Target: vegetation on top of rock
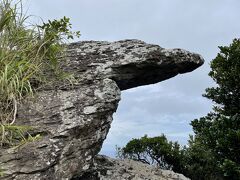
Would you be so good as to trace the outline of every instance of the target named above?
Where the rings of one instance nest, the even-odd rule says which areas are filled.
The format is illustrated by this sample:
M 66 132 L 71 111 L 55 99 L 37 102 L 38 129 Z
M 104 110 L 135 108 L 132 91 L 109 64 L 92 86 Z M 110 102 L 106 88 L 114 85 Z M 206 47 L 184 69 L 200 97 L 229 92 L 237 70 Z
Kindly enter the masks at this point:
M 120 157 L 125 157 L 147 163 L 152 159 L 156 161 L 161 166 L 162 163 L 167 163 L 166 168 L 175 170 L 176 172 L 181 173 L 194 180 L 223 179 L 229 179 L 236 180 L 240 179 L 240 39 L 234 39 L 230 46 L 219 47 L 220 51 L 215 59 L 212 60 L 211 65 L 211 70 L 209 74 L 218 85 L 215 87 L 207 88 L 206 92 L 203 96 L 213 101 L 215 106 L 212 112 L 206 116 L 199 119 L 196 119 L 191 122 L 195 135 L 196 136 L 190 136 L 188 147 L 179 148 L 179 145 L 172 146 L 173 144 L 168 142 L 164 135 L 152 138 L 144 137 L 140 139 L 134 139 L 127 143 L 125 147 L 117 149 Z M 173 153 L 175 157 L 174 161 L 169 161 L 169 157 L 172 158 Z
M 48 21 L 42 25 L 32 25 L 27 22 L 30 17 L 24 15 L 21 1 L 14 3 L 14 1 L 8 0 L 4 0 L 0 2 L 0 127 L 0 145 L 13 145 L 20 142 L 26 134 L 18 130 L 24 128 L 22 127 L 13 126 L 16 128 L 9 128 L 15 123 L 16 119 L 18 103 L 20 103 L 23 97 L 30 96 L 36 91 L 39 86 L 48 82 L 61 78 L 71 78 L 67 74 L 60 70 L 59 60 L 58 55 L 63 52 L 65 43 L 67 39 L 73 39 L 74 36 L 79 36 L 80 32 L 71 32 L 71 25 L 68 18 L 64 17 L 59 20 Z M 21 132 L 21 136 L 13 137 L 16 133 L 13 129 L 17 130 L 17 134 Z

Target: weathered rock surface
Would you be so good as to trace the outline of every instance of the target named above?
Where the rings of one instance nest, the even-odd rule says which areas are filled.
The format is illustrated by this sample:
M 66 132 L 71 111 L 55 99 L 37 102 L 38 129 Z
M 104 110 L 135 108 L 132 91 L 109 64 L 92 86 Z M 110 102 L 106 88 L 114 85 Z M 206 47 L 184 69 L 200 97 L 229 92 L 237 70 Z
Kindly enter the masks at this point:
M 17 148 L 5 149 L 0 149 L 0 166 L 5 175 L 2 179 L 20 180 L 24 179 L 33 180 L 50 180 L 71 179 L 75 177 L 80 177 L 92 167 L 94 157 L 100 150 L 103 142 L 109 130 L 112 120 L 112 114 L 116 111 L 118 103 L 120 99 L 120 91 L 139 86 L 158 82 L 175 76 L 178 74 L 189 72 L 203 64 L 203 59 L 197 54 L 179 49 L 164 49 L 156 45 L 152 45 L 136 40 L 127 40 L 110 43 L 108 42 L 89 41 L 74 43 L 69 45 L 67 52 L 67 59 L 63 68 L 67 71 L 74 74 L 77 81 L 70 85 L 60 82 L 46 86 L 39 91 L 33 99 L 27 99 L 23 104 L 19 105 L 17 119 L 17 123 L 21 125 L 26 125 L 35 127 L 32 134 L 41 134 L 42 138 L 36 141 L 25 144 Z
M 105 156 L 97 155 L 94 159 L 94 165 L 91 170 L 92 171 L 87 172 L 80 178 L 77 180 L 191 180 L 180 174 L 174 173 L 173 171 L 167 170 L 162 170 L 156 167 L 141 163 L 136 161 L 130 160 L 125 160 L 113 159 Z

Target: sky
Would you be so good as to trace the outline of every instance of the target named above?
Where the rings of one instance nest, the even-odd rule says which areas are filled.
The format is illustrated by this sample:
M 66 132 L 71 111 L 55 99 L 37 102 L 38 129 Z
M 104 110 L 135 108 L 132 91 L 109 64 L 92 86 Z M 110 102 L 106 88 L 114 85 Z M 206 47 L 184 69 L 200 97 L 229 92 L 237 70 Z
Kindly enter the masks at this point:
M 61 18 L 65 16 L 69 17 L 73 25 L 73 30 L 80 30 L 82 35 L 79 40 L 96 40 L 113 41 L 125 39 L 139 39 L 148 43 L 157 44 L 165 48 L 181 48 L 201 54 L 205 60 L 205 64 L 193 72 L 177 76 L 171 79 L 152 85 L 144 86 L 127 90 L 122 92 L 122 99 L 119 104 L 118 110 L 114 115 L 114 119 L 109 133 L 100 154 L 115 156 L 115 146 L 124 146 L 127 142 L 133 138 L 140 138 L 146 134 L 149 136 L 157 136 L 163 133 L 167 136 L 169 140 L 177 141 L 182 145 L 187 144 L 189 134 L 193 134 L 190 124 L 191 120 L 202 117 L 212 110 L 212 102 L 202 97 L 205 89 L 215 85 L 208 75 L 210 70 L 209 63 L 219 53 L 218 46 L 229 45 L 233 38 L 240 37 L 240 0 L 203 0 L 199 1 L 195 0 L 25 0 L 25 6 L 29 13 L 44 20 Z

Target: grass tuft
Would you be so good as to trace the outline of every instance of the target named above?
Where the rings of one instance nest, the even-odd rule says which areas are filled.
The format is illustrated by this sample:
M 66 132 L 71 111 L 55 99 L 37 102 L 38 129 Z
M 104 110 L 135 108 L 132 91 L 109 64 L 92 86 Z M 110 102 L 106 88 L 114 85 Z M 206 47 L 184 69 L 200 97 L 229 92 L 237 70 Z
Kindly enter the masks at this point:
M 11 145 L 16 144 L 12 141 L 19 142 L 24 139 L 25 127 L 15 126 L 18 104 L 21 103 L 22 99 L 27 96 L 33 96 L 39 85 L 43 85 L 48 80 L 53 81 L 61 77 L 66 74 L 60 70 L 58 56 L 64 49 L 64 44 L 67 39 L 73 39 L 74 36 L 80 36 L 80 32 L 71 32 L 71 25 L 68 18 L 65 17 L 59 20 L 48 21 L 48 22 L 41 25 L 30 25 L 26 21 L 30 18 L 24 14 L 21 0 L 16 3 L 10 0 L 2 0 L 0 3 L 0 134 L 1 138 L 0 143 L 2 145 Z M 46 72 L 51 72 L 51 78 L 47 77 Z

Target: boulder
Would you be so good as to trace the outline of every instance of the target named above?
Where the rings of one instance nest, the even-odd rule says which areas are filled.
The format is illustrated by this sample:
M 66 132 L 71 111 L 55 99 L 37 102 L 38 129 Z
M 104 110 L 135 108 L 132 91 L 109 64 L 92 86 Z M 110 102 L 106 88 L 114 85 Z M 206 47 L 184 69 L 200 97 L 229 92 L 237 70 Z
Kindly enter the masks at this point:
M 187 178 L 181 174 L 175 173 L 173 171 L 167 170 L 163 170 L 156 166 L 153 166 L 139 162 L 127 159 L 122 160 L 110 158 L 102 155 L 97 155 L 94 159 L 94 165 L 89 172 L 85 172 L 81 177 L 76 179 L 77 180 L 189 180 L 191 179 Z

